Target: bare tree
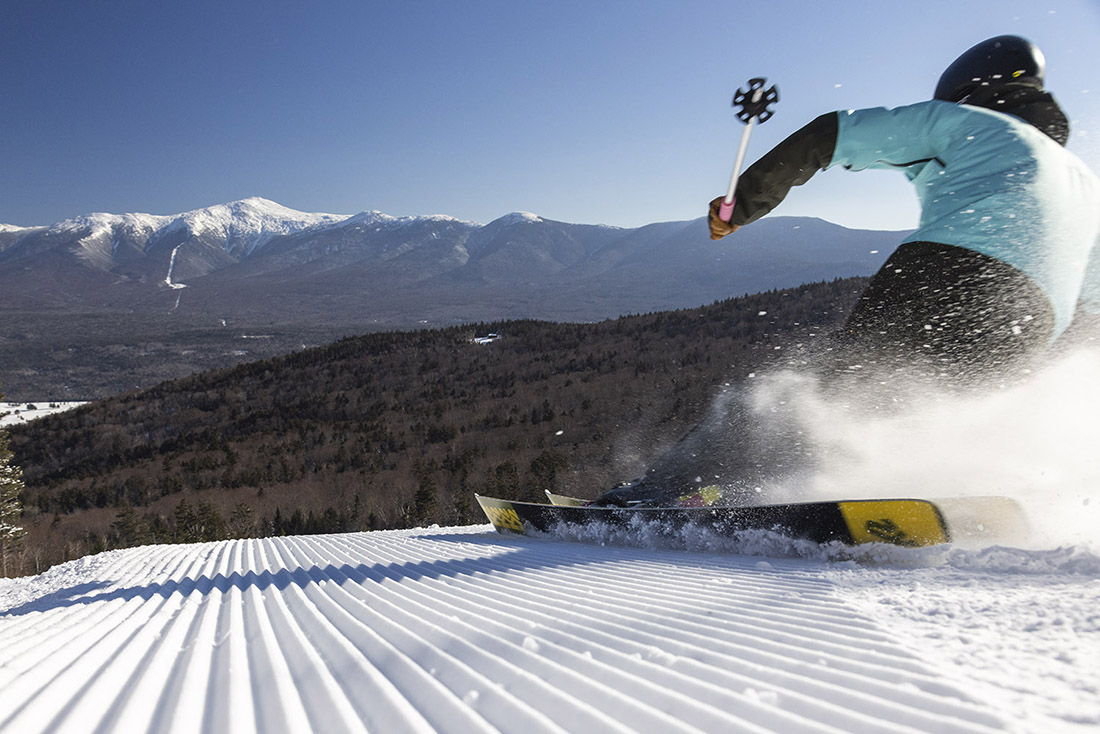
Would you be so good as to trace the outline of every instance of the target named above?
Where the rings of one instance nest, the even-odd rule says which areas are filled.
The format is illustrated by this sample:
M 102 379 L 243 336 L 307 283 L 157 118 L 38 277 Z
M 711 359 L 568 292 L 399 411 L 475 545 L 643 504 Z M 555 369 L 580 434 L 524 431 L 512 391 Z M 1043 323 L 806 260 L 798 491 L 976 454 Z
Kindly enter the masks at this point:
M 9 561 L 18 551 L 25 532 L 19 523 L 22 514 L 21 495 L 24 489 L 21 468 L 12 462 L 13 456 L 10 446 L 10 439 L 7 431 L 0 429 L 0 575 L 7 576 L 9 572 Z

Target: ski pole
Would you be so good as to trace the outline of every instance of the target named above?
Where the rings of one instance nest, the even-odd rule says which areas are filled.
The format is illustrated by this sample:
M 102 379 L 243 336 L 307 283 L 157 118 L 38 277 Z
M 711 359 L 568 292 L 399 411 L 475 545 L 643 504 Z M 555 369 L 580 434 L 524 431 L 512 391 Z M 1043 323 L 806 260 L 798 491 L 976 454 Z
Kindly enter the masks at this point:
M 729 223 L 735 204 L 735 193 L 752 130 L 757 122 L 764 123 L 775 113 L 768 107 L 779 100 L 778 89 L 774 86 L 764 90 L 765 78 L 754 78 L 749 80 L 747 89 L 738 89 L 733 98 L 732 106 L 738 109 L 736 115 L 746 126 L 741 137 L 727 193 L 719 209 L 719 218 Z

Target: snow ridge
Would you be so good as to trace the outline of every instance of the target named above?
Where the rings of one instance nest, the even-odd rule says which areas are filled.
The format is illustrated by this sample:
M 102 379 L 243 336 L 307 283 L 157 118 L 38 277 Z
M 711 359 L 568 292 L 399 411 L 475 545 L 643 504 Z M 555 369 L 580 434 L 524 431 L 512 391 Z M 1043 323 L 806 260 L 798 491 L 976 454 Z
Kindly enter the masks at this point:
M 879 622 L 872 604 L 850 605 L 853 575 L 883 583 L 878 571 L 817 561 L 611 547 L 502 536 L 482 526 L 157 546 L 116 551 L 60 566 L 36 578 L 0 582 L 0 694 L 0 730 L 26 732 L 232 731 L 237 732 L 364 731 L 545 732 L 987 732 L 1015 730 L 1013 710 L 971 694 L 965 681 L 945 675 L 893 628 Z
M 336 227 L 356 227 L 366 229 L 393 229 L 425 222 L 440 223 L 454 222 L 476 226 L 480 225 L 443 215 L 395 217 L 374 210 L 353 215 L 300 212 L 259 196 L 173 215 L 93 213 L 68 219 L 46 228 L 28 228 L 0 225 L 0 234 L 20 236 L 45 229 L 75 241 L 77 256 L 92 267 L 111 269 L 121 243 L 143 250 L 167 237 L 176 243 L 194 238 L 222 247 L 228 255 L 239 260 L 250 256 L 278 237 L 308 232 L 319 232 Z
M 290 234 L 342 222 L 350 217 L 343 215 L 298 212 L 271 201 L 257 197 L 213 206 L 178 215 L 167 229 L 184 228 L 195 236 L 210 234 L 225 239 L 227 251 L 238 257 L 247 256 L 277 236 Z
M 182 231 L 186 236 L 212 239 L 223 242 L 227 252 L 236 257 L 247 256 L 278 236 L 331 226 L 349 219 L 348 215 L 299 212 L 262 198 L 255 197 L 173 215 L 95 213 L 76 217 L 52 225 L 49 230 L 65 235 L 77 236 L 78 255 L 91 265 L 106 267 L 115 253 L 120 236 L 140 247 L 163 236 Z

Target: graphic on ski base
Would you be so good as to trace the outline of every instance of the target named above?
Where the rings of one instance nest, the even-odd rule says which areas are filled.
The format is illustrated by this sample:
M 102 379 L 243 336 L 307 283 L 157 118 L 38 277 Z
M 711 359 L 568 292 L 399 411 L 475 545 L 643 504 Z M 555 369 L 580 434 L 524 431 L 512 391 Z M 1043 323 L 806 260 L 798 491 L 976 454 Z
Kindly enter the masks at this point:
M 744 530 L 766 530 L 819 543 L 837 542 L 847 545 L 886 543 L 907 547 L 924 547 L 966 538 L 989 540 L 1019 536 L 1024 532 L 1023 512 L 1013 500 L 1001 497 L 952 498 L 934 501 L 919 499 L 867 499 L 730 507 L 635 507 L 631 508 L 586 506 L 583 500 L 547 493 L 553 505 L 476 496 L 488 519 L 499 532 L 525 534 L 532 532 L 553 533 L 559 526 L 588 526 L 602 523 L 614 527 L 629 527 L 638 522 L 670 534 L 688 526 L 695 526 L 728 536 Z

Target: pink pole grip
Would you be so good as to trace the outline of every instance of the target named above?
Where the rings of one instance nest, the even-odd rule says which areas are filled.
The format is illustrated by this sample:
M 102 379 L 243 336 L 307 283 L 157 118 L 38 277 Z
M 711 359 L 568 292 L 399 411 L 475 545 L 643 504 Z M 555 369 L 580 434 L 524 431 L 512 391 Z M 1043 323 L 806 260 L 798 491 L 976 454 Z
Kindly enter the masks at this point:
M 724 200 L 719 209 L 719 217 L 722 221 L 729 222 L 732 216 L 735 204 L 735 200 L 727 203 Z

